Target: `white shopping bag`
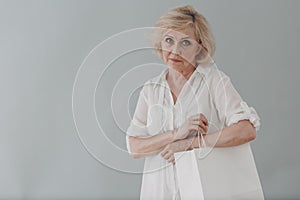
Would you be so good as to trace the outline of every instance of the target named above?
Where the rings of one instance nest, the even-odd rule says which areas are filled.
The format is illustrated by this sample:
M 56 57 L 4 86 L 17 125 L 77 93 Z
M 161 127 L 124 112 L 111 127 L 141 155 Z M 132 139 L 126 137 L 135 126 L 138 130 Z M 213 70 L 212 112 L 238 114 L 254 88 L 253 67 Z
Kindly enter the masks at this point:
M 209 148 L 200 149 L 195 149 L 190 151 L 175 153 L 176 163 L 176 169 L 178 184 L 180 190 L 181 200 L 189 200 L 198 199 L 196 200 L 223 199 L 237 200 L 244 199 L 259 200 L 264 199 L 263 193 L 256 167 L 251 148 L 249 143 L 233 147 L 219 148 L 207 149 Z

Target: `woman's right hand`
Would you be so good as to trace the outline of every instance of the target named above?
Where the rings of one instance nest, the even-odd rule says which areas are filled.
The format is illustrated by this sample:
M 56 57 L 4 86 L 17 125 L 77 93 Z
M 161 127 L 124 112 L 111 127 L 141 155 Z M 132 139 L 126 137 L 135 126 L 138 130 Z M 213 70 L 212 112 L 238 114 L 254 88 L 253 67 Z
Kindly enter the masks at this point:
M 178 128 L 173 132 L 173 141 L 174 141 L 187 138 L 188 137 L 194 133 L 194 131 L 200 131 L 198 132 L 203 133 L 207 132 L 208 121 L 205 116 L 201 113 L 200 114 L 194 115 L 190 117 Z

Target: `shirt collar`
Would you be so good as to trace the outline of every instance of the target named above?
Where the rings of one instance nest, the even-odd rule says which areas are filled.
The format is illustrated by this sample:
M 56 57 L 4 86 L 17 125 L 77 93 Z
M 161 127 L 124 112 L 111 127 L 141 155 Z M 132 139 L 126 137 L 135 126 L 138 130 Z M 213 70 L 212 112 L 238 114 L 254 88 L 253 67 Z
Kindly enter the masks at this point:
M 168 66 L 166 66 L 166 69 L 162 71 L 160 75 L 156 78 L 158 79 L 154 79 L 155 85 L 156 88 L 157 86 L 167 84 L 166 76 L 169 69 L 168 70 Z M 203 77 L 207 76 L 210 71 L 212 67 L 212 65 L 207 65 L 209 66 L 204 67 L 200 65 L 199 64 L 196 68 L 196 70 L 192 75 L 192 76 L 197 74 L 194 73 L 198 73 L 200 75 L 205 76 Z

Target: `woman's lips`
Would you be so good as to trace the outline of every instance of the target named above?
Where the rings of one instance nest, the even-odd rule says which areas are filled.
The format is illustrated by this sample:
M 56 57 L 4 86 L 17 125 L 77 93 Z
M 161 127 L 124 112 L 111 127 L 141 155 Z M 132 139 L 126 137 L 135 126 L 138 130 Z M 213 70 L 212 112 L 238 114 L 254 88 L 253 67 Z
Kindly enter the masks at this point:
M 181 60 L 173 58 L 170 58 L 168 59 L 174 62 L 181 62 Z

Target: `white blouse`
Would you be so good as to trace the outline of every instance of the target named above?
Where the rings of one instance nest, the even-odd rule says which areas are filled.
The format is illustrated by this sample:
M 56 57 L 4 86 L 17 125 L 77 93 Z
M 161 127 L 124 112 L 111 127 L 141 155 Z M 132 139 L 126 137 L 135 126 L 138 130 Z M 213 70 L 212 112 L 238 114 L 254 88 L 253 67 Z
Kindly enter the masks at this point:
M 209 121 L 207 134 L 222 130 L 225 127 L 244 119 L 248 119 L 254 126 L 258 130 L 260 126 L 260 119 L 254 108 L 248 107 L 247 103 L 243 100 L 232 84 L 228 76 L 213 64 L 207 67 L 198 66 L 183 87 L 179 95 L 174 106 L 174 104 L 170 89 L 165 76 L 168 72 L 168 67 L 158 76 L 153 78 L 145 83 L 141 91 L 133 118 L 127 131 L 126 142 L 129 153 L 131 153 L 129 143 L 128 136 L 142 136 L 153 135 L 177 128 L 189 117 L 196 114 L 203 113 Z M 158 154 L 145 157 L 144 170 L 140 196 L 140 200 L 153 199 L 180 199 L 176 179 L 176 166 L 169 163 Z

